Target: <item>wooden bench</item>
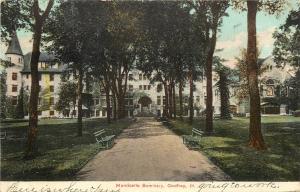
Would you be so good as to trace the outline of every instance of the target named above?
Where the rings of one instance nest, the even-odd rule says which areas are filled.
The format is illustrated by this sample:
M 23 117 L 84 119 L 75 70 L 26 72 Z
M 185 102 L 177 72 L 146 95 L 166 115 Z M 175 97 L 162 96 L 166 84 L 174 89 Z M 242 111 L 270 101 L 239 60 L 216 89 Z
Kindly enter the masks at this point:
M 102 145 L 100 146 L 107 149 L 112 147 L 114 143 L 114 141 L 115 135 L 106 135 L 106 132 L 103 128 L 102 130 L 95 132 L 94 133 L 95 139 L 96 137 L 96 142 Z
M 183 142 L 187 147 L 192 148 L 198 148 L 197 146 L 199 141 L 204 133 L 204 132 L 195 128 L 192 129 L 192 134 L 190 135 L 184 135 L 182 136 L 183 140 Z

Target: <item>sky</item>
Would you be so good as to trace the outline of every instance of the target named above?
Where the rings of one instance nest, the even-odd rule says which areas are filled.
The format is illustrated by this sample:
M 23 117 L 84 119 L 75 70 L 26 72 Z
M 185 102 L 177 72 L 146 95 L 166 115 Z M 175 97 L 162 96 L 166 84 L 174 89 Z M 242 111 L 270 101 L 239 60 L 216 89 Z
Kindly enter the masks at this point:
M 223 18 L 223 23 L 218 34 L 216 49 L 223 49 L 223 51 L 215 53 L 217 55 L 225 59 L 224 65 L 234 68 L 236 62 L 235 57 L 240 56 L 240 50 L 247 47 L 247 12 L 242 12 L 229 8 L 227 12 L 229 16 Z M 285 23 L 288 14 L 291 9 L 297 9 L 296 0 L 290 0 L 285 11 L 278 16 L 272 15 L 262 12 L 257 13 L 257 32 L 259 48 L 261 51 L 260 58 L 264 58 L 272 55 L 273 46 L 274 40 L 272 36 L 273 32 L 280 26 Z M 18 31 L 18 35 L 22 50 L 24 55 L 32 50 L 32 33 L 23 31 Z M 4 59 L 4 54 L 7 48 L 5 44 L 1 43 L 1 52 L 0 57 Z

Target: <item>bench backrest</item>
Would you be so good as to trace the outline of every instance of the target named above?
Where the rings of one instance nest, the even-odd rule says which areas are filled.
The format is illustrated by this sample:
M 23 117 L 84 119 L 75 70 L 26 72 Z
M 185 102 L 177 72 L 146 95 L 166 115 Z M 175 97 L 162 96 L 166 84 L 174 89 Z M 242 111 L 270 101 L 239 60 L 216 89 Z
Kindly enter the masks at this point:
M 192 134 L 194 135 L 195 134 L 200 136 L 204 134 L 204 132 L 199 130 L 195 128 L 192 129 Z
M 102 130 L 95 132 L 94 131 L 94 136 L 97 137 L 105 134 L 105 130 L 103 128 Z

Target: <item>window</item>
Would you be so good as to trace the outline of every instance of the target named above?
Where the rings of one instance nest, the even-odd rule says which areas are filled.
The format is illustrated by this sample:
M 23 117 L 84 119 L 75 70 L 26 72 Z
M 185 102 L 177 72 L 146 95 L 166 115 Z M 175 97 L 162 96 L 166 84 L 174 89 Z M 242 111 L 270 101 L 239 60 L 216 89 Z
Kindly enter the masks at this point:
M 157 105 L 161 105 L 161 96 L 157 96 Z
M 142 74 L 139 74 L 139 80 L 142 80 Z
M 196 96 L 196 102 L 200 102 L 200 96 Z
M 22 58 L 18 58 L 18 63 L 21 63 L 22 62 Z
M 146 75 L 143 75 L 143 80 L 147 80 L 148 79 Z
M 163 105 L 166 105 L 166 98 L 167 97 L 163 96 Z
M 50 92 L 54 92 L 54 86 L 52 84 L 50 87 Z
M 54 81 L 54 74 L 50 74 L 50 81 Z
M 50 105 L 54 105 L 54 97 L 50 97 Z
M 13 96 L 12 99 L 12 105 L 17 105 L 17 96 Z
M 147 85 L 144 85 L 144 90 L 147 90 Z
M 29 90 L 29 86 L 26 86 L 26 90 L 28 91 Z
M 50 111 L 49 114 L 51 116 L 55 115 L 54 114 L 54 111 Z
M 96 98 L 95 101 L 95 105 L 98 105 L 99 103 L 99 98 Z
M 129 80 L 133 80 L 133 74 L 129 74 Z
M 17 73 L 12 73 L 12 80 L 17 80 L 17 75 L 18 77 Z
M 18 86 L 16 85 L 12 85 L 12 92 L 17 92 L 18 88 Z
M 106 110 L 102 110 L 102 116 L 106 116 Z
M 133 91 L 133 85 L 129 85 L 129 91 Z
M 157 87 L 157 92 L 161 92 L 162 90 L 162 84 L 158 84 Z
M 274 87 L 272 86 L 268 86 L 266 92 L 267 96 L 274 96 Z
M 38 76 L 40 82 L 42 79 L 42 75 L 40 74 Z
M 184 103 L 189 103 L 189 98 L 190 97 L 186 96 L 184 98 Z
M 42 115 L 42 111 L 38 111 L 38 115 L 41 116 Z
M 29 74 L 26 74 L 26 79 L 29 79 Z
M 143 88 L 143 86 L 141 85 L 139 85 L 139 90 L 142 90 Z
M 38 99 L 38 105 L 41 105 L 42 101 L 42 98 L 40 96 Z
M 8 59 L 11 63 L 11 57 L 8 57 Z
M 99 117 L 100 113 L 100 111 L 98 110 L 96 110 L 96 116 Z
M 215 96 L 218 97 L 219 95 L 219 90 L 217 88 L 215 91 Z
M 151 88 L 151 85 L 148 85 L 148 90 L 152 89 Z
M 39 93 L 42 89 L 41 85 L 40 84 L 39 87 Z

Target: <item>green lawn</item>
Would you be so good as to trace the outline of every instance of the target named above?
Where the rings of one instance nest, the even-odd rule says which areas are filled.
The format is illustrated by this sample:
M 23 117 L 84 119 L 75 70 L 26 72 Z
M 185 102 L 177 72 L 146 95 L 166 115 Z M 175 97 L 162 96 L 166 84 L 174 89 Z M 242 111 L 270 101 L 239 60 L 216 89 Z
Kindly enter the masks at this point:
M 256 151 L 247 147 L 248 131 L 249 118 L 235 118 L 232 120 L 214 120 L 215 135 L 211 136 L 204 136 L 202 140 L 199 143 L 200 148 L 210 159 L 235 180 L 246 181 L 244 180 L 257 181 L 267 180 L 278 181 L 286 181 L 290 180 L 295 181 L 300 181 L 300 117 L 280 116 L 273 116 L 271 117 L 262 117 L 262 124 L 263 134 L 268 147 L 268 149 L 264 151 Z M 204 130 L 205 124 L 204 120 L 196 119 L 192 125 L 178 120 L 170 122 L 174 126 L 173 131 L 179 135 L 186 134 L 190 134 L 192 127 L 195 127 Z
M 83 137 L 76 137 L 77 129 L 75 119 L 46 119 L 44 120 L 39 120 L 38 144 L 40 155 L 33 160 L 24 160 L 22 159 L 25 146 L 25 140 L 1 140 L 1 180 L 74 180 L 74 174 L 90 159 L 101 150 L 95 142 L 93 132 L 105 128 L 108 133 L 118 135 L 130 124 L 130 120 L 122 120 L 108 125 L 105 121 L 105 119 L 94 119 L 84 120 L 83 127 Z M 10 134 L 19 135 L 19 136 L 26 135 L 28 122 L 1 122 L 1 131 L 6 131 Z

